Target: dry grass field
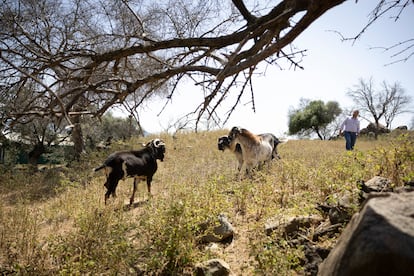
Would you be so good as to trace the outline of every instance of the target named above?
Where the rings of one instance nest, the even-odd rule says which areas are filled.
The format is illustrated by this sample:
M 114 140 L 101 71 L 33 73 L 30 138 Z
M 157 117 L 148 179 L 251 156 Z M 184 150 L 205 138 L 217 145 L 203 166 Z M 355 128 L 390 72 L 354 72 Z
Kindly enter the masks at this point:
M 264 228 L 266 221 L 270 219 L 282 220 L 290 216 L 319 214 L 315 208 L 316 204 L 328 201 L 335 202 L 337 195 L 346 194 L 357 195 L 357 180 L 367 180 L 376 175 L 389 177 L 397 187 L 414 178 L 414 140 L 412 134 L 395 134 L 375 140 L 358 139 L 354 152 L 345 152 L 344 141 L 292 140 L 278 147 L 282 160 L 274 160 L 269 167 L 255 173 L 254 177 L 239 181 L 236 172 L 236 160 L 230 152 L 222 152 L 217 150 L 217 138 L 227 131 L 214 131 L 195 133 L 181 133 L 175 139 L 167 135 L 161 135 L 167 146 L 166 159 L 160 163 L 152 184 L 153 196 L 147 196 L 145 183 L 141 182 L 133 206 L 127 206 L 132 189 L 132 179 L 120 182 L 117 191 L 118 197 L 105 206 L 104 201 L 103 172 L 92 174 L 92 169 L 97 166 L 113 151 L 120 149 L 130 149 L 153 137 L 136 139 L 123 144 L 116 144 L 108 151 L 91 153 L 80 162 L 69 167 L 48 169 L 34 174 L 1 168 L 0 191 L 0 274 L 47 275 L 116 275 L 192 275 L 195 264 L 212 258 L 220 258 L 227 262 L 236 275 L 300 275 L 304 273 L 300 261 L 304 254 L 300 248 L 291 248 L 284 238 L 276 235 L 266 235 Z M 225 214 L 236 230 L 236 234 L 232 242 L 213 247 L 200 243 L 200 223 L 216 220 L 219 214 Z M 319 244 L 328 248 L 335 243 L 336 237 L 321 240 Z

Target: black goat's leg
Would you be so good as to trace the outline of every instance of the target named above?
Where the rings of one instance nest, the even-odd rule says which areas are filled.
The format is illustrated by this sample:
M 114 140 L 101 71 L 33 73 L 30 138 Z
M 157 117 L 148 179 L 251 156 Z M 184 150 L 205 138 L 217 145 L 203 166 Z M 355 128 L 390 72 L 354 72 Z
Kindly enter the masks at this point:
M 148 181 L 146 181 L 147 183 L 147 187 L 148 195 L 151 196 L 152 196 L 151 191 L 151 186 L 152 176 L 148 176 L 146 180 Z
M 134 180 L 133 185 L 133 189 L 132 194 L 130 200 L 130 204 L 131 206 L 134 202 L 135 193 L 137 188 L 137 183 L 138 185 L 139 178 L 135 177 Z
M 111 195 L 114 197 L 116 197 L 116 188 L 119 180 L 114 177 L 109 177 L 106 182 L 105 185 L 106 189 L 107 187 L 107 191 L 105 194 L 105 206 L 107 203 L 107 201 Z

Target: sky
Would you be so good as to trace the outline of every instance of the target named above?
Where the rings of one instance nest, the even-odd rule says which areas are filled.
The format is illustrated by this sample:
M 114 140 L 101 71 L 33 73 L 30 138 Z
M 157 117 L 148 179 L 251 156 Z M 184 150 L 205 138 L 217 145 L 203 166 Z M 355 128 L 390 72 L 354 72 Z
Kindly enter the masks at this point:
M 285 137 L 288 130 L 288 113 L 291 108 L 298 107 L 301 97 L 312 100 L 337 101 L 343 109 L 353 109 L 353 102 L 345 93 L 357 85 L 360 79 L 368 80 L 372 77 L 376 88 L 380 89 L 381 82 L 385 81 L 389 84 L 399 83 L 404 89 L 406 94 L 412 97 L 414 107 L 414 56 L 407 61 L 389 65 L 397 59 L 391 57 L 395 52 L 385 51 L 376 47 L 387 47 L 409 39 L 414 39 L 414 5 L 410 5 L 403 13 L 400 19 L 396 22 L 388 17 L 384 17 L 369 28 L 359 40 L 343 42 L 337 32 L 346 37 L 354 37 L 368 23 L 368 17 L 378 1 L 368 0 L 350 0 L 328 11 L 299 36 L 294 45 L 300 49 L 307 49 L 306 55 L 301 64 L 305 70 L 281 69 L 275 66 L 261 66 L 262 75 L 256 77 L 253 81 L 255 96 L 255 113 L 250 103 L 250 97 L 246 96 L 223 128 L 229 129 L 233 126 L 240 126 L 256 133 L 271 132 L 280 137 Z M 202 100 L 203 94 L 199 87 L 187 83 L 182 85 L 170 104 L 159 114 L 165 104 L 165 100 L 152 100 L 144 106 L 140 112 L 140 118 L 141 124 L 146 131 L 152 133 L 163 132 L 179 118 L 195 109 Z M 413 114 L 399 115 L 392 123 L 392 128 L 401 125 L 410 125 Z M 361 128 L 369 123 L 361 118 Z M 227 110 L 224 106 L 222 113 L 223 120 Z

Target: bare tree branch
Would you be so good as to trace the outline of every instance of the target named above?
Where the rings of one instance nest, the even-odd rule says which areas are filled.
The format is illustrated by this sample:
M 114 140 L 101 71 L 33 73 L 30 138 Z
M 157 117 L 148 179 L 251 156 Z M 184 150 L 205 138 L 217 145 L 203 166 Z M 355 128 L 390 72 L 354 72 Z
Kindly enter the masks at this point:
M 392 122 L 397 115 L 403 113 L 408 112 L 408 107 L 412 100 L 409 96 L 405 95 L 404 89 L 397 83 L 390 85 L 384 81 L 382 84 L 382 90 L 375 89 L 372 76 L 369 80 L 360 79 L 359 84 L 354 86 L 354 88 L 348 90 L 347 94 L 354 102 L 356 106 L 360 111 L 362 116 L 369 121 L 373 121 L 378 128 L 381 119 L 384 119 L 386 128 L 391 127 Z M 369 120 L 370 116 L 373 120 Z
M 249 12 L 244 3 L 242 0 L 232 0 L 233 3 L 236 7 L 247 22 L 248 26 L 249 25 L 255 22 L 257 18 Z
M 261 62 L 265 62 L 279 66 L 285 61 L 293 68 L 304 68 L 300 65 L 305 50 L 297 50 L 290 47 L 298 36 L 327 11 L 344 2 L 346 0 L 283 0 L 262 14 L 257 10 L 249 10 L 243 0 L 222 1 L 214 0 L 198 1 L 182 0 L 170 6 L 150 0 L 147 5 L 137 5 L 135 1 L 123 0 L 62 1 L 40 0 L 38 6 L 22 1 L 17 8 L 14 0 L 4 0 L 0 10 L 1 29 L 0 34 L 0 90 L 14 114 L 49 113 L 51 117 L 85 110 L 99 116 L 112 107 L 130 101 L 134 102 L 131 106 L 137 108 L 154 95 L 163 95 L 168 103 L 181 81 L 190 80 L 202 87 L 206 97 L 194 112 L 200 120 L 206 112 L 208 119 L 213 117 L 217 109 L 232 92 L 239 96 L 235 104 L 229 111 L 229 116 L 240 102 L 240 98 L 249 87 L 254 109 L 254 92 L 251 86 L 251 79 Z M 384 5 L 387 1 L 381 0 L 367 27 L 391 9 L 398 9 L 396 20 L 408 3 Z M 2 120 L 12 119 L 5 107 Z M 228 5 L 226 10 L 221 5 Z M 66 115 L 68 121 L 72 118 Z
M 387 14 L 389 14 L 395 10 L 395 14 L 390 16 L 393 20 L 395 22 L 399 20 L 402 13 L 409 5 L 414 3 L 414 1 L 406 0 L 403 1 L 399 0 L 380 0 L 370 14 L 369 20 L 365 26 L 355 36 L 351 37 L 347 37 L 337 31 L 332 31 L 339 35 L 343 41 L 352 41 L 353 45 L 358 39 L 360 39 L 363 35 L 379 18 L 383 18 Z M 372 49 L 383 49 L 388 52 L 397 48 L 399 48 L 396 53 L 392 54 L 390 58 L 397 58 L 385 66 L 401 62 L 404 62 L 411 58 L 414 54 L 414 42 L 413 44 L 414 38 L 411 38 L 404 41 L 397 42 L 389 47 L 380 46 L 374 47 L 369 48 Z M 404 55 L 405 57 L 399 58 Z

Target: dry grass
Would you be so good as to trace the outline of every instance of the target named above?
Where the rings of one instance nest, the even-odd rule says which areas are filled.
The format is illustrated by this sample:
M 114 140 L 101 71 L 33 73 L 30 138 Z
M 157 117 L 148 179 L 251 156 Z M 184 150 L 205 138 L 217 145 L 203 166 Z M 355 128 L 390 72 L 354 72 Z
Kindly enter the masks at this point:
M 282 220 L 288 216 L 316 214 L 315 205 L 328 199 L 334 201 L 338 194 L 357 194 L 356 182 L 361 179 L 367 180 L 378 174 L 391 178 L 396 185 L 402 185 L 404 181 L 414 179 L 414 154 L 413 137 L 392 136 L 378 141 L 358 140 L 355 152 L 345 152 L 343 140 L 333 141 L 323 141 L 299 140 L 280 145 L 279 152 L 283 159 L 272 163 L 270 167 L 256 173 L 255 178 L 238 181 L 236 175 L 236 161 L 231 153 L 217 151 L 217 140 L 225 131 L 208 132 L 180 134 L 175 140 L 166 135 L 160 135 L 167 143 L 167 154 L 153 180 L 153 198 L 147 198 L 145 183 L 140 183 L 135 204 L 130 208 L 126 208 L 132 187 L 132 179 L 120 183 L 117 190 L 118 198 L 104 206 L 103 197 L 105 190 L 103 186 L 104 178 L 101 174 L 92 175 L 92 168 L 98 165 L 110 151 L 91 154 L 80 163 L 69 168 L 49 170 L 32 175 L 22 172 L 3 171 L 0 188 L 0 272 L 43 275 L 58 274 L 153 274 L 191 274 L 195 263 L 215 257 L 224 259 L 237 275 L 261 274 L 286 275 L 301 273 L 299 261 L 303 254 L 300 249 L 292 248 L 280 237 L 265 235 L 264 224 L 269 218 Z M 206 246 L 199 243 L 200 233 L 199 224 L 214 219 L 221 213 L 226 214 L 237 231 L 233 243 L 206 250 Z M 111 151 L 122 148 L 127 149 L 141 141 L 136 140 L 124 145 L 118 144 Z M 335 238 L 322 241 L 326 247 L 336 242 Z

